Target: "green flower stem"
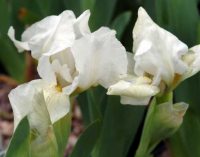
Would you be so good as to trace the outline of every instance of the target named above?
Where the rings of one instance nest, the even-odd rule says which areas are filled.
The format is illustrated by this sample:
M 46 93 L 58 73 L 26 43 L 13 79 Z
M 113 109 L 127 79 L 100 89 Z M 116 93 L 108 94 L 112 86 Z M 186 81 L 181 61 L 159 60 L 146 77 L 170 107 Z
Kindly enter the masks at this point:
M 148 110 L 145 121 L 144 127 L 143 129 L 141 138 L 139 146 L 136 152 L 135 157 L 150 157 L 150 155 L 148 149 L 150 141 L 150 136 L 148 136 L 152 134 L 151 133 L 152 128 L 151 130 L 152 124 L 151 126 L 152 118 L 154 118 L 150 115 L 153 115 L 155 111 L 155 107 L 156 103 L 155 97 L 151 102 L 149 107 Z
M 166 93 L 166 94 L 160 97 L 158 97 L 156 98 L 157 104 L 166 103 L 164 102 L 169 102 L 173 103 L 173 92 L 169 92 L 171 93 Z

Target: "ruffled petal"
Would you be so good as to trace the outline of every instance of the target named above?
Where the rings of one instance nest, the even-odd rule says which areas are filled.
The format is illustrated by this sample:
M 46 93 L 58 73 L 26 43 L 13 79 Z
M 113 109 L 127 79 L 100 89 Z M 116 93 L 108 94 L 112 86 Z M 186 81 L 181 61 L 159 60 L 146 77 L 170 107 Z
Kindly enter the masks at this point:
M 73 30 L 73 25 L 75 21 L 75 17 L 72 11 L 65 11 L 64 12 L 57 16 L 49 16 L 38 22 L 29 27 L 22 35 L 22 41 L 24 42 L 28 42 L 28 44 L 32 53 L 32 56 L 37 59 L 43 54 L 46 53 L 46 55 L 51 55 L 63 50 L 72 45 L 75 39 L 74 28 Z
M 120 75 L 125 74 L 127 71 L 127 67 L 128 63 L 125 49 L 124 48 L 120 42 L 116 39 L 115 35 L 115 31 L 113 31 L 107 28 L 101 28 L 95 32 L 85 36 L 75 42 L 72 48 L 72 53 L 74 57 L 76 68 L 79 74 L 78 78 L 79 80 L 79 87 L 82 89 L 86 89 L 92 86 L 99 84 L 105 87 L 108 87 L 119 79 Z
M 186 54 L 188 52 L 188 48 L 186 44 L 182 43 L 179 39 L 169 32 L 163 29 L 153 22 L 152 20 L 143 8 L 140 8 L 138 12 L 138 18 L 136 22 L 135 26 L 133 30 L 133 34 L 134 42 L 133 51 L 135 54 L 134 58 L 135 60 L 135 66 L 134 70 L 136 74 L 140 76 L 146 73 L 150 74 L 157 77 L 161 78 L 156 80 L 163 80 L 169 86 L 172 82 L 176 73 L 180 75 L 184 73 L 187 69 L 187 65 L 181 60 L 182 55 Z
M 45 46 L 46 46 L 45 48 L 49 49 L 46 55 L 50 55 L 55 54 L 69 47 L 71 47 L 74 42 L 75 38 L 75 35 L 73 26 L 75 19 L 75 17 L 72 11 L 65 11 L 59 15 L 60 17 L 59 21 L 57 25 L 56 30 L 54 30 L 53 34 L 50 36 L 51 38 Z
M 151 85 L 151 80 L 145 77 L 133 78 L 131 78 L 130 76 L 122 80 L 121 80 L 115 84 L 110 86 L 107 93 L 109 95 L 120 95 L 121 97 L 121 102 L 122 104 L 141 105 L 147 105 L 151 97 L 156 95 L 159 91 L 159 88 L 156 86 Z
M 109 95 L 119 95 L 133 97 L 143 97 L 152 96 L 156 95 L 159 91 L 159 89 L 155 86 L 154 86 L 147 84 L 139 84 L 128 82 L 129 81 L 120 80 L 119 82 L 115 84 L 110 86 L 107 93 Z
M 15 31 L 13 27 L 11 26 L 8 31 L 8 35 L 9 37 L 13 42 L 19 52 L 23 52 L 25 50 L 29 51 L 30 49 L 28 43 L 29 42 L 21 42 L 15 39 Z

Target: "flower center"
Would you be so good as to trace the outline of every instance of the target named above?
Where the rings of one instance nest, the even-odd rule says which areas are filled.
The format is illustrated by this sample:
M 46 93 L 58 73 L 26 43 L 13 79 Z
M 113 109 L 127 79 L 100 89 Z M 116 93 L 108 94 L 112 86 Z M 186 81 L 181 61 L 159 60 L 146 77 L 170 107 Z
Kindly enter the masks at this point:
M 60 85 L 56 85 L 55 87 L 58 92 L 62 92 L 62 87 Z
M 173 84 L 172 82 L 172 87 L 176 87 L 180 81 L 182 76 L 182 75 L 176 73 L 174 77 Z

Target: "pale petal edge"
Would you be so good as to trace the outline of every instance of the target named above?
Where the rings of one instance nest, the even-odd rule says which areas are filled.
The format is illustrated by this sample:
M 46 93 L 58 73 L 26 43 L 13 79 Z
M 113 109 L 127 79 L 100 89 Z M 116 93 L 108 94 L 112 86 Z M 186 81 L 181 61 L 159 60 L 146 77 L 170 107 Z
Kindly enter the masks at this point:
M 28 43 L 29 42 L 22 42 L 15 39 L 15 31 L 13 27 L 11 26 L 8 31 L 8 35 L 11 40 L 12 40 L 18 51 L 19 52 L 23 52 L 25 50 L 30 51 L 30 49 Z
M 188 60 L 189 58 L 188 64 L 189 62 L 188 69 L 184 75 L 183 73 L 182 80 L 182 81 L 194 75 L 200 71 L 200 45 L 197 45 L 193 47 L 189 49 L 189 50 L 188 54 L 185 55 L 188 55 Z

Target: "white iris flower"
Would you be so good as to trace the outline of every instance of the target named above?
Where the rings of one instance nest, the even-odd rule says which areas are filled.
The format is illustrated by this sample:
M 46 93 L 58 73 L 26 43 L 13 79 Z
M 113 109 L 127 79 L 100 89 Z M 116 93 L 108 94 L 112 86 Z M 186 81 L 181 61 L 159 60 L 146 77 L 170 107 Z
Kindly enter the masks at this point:
M 38 72 L 42 80 L 33 81 L 25 85 L 21 85 L 11 92 L 10 96 L 11 104 L 14 109 L 15 119 L 17 119 L 15 125 L 17 125 L 20 119 L 25 115 L 32 111 L 36 105 L 35 102 L 38 98 L 34 95 L 29 95 L 32 91 L 37 93 L 38 89 L 43 91 L 46 106 L 50 116 L 52 123 L 58 120 L 64 116 L 69 112 L 69 96 L 73 93 L 78 93 L 99 84 L 106 88 L 115 83 L 119 80 L 119 77 L 127 72 L 127 55 L 125 49 L 115 36 L 116 32 L 105 27 L 103 27 L 92 33 L 89 28 L 88 23 L 90 12 L 86 11 L 76 19 L 72 11 L 65 11 L 57 16 L 49 16 L 27 28 L 22 35 L 22 41 L 17 41 L 14 36 L 15 34 L 14 29 L 11 27 L 8 32 L 10 38 L 20 52 L 26 50 L 30 51 L 33 57 L 38 60 Z M 30 103 L 26 105 L 29 101 Z
M 169 32 L 158 26 L 149 16 L 143 8 L 139 8 L 138 14 L 138 18 L 134 27 L 133 32 L 133 41 L 134 39 L 133 48 L 133 56 L 130 55 L 131 59 L 129 59 L 131 63 L 129 67 L 129 72 L 133 75 L 130 79 L 124 78 L 116 84 L 112 85 L 108 90 L 108 94 L 113 95 L 121 95 L 121 103 L 125 104 L 142 105 L 147 105 L 151 97 L 159 93 L 161 95 L 172 90 L 183 80 L 197 73 L 200 69 L 200 44 L 190 49 L 188 49 L 187 45 L 182 42 L 175 36 Z

